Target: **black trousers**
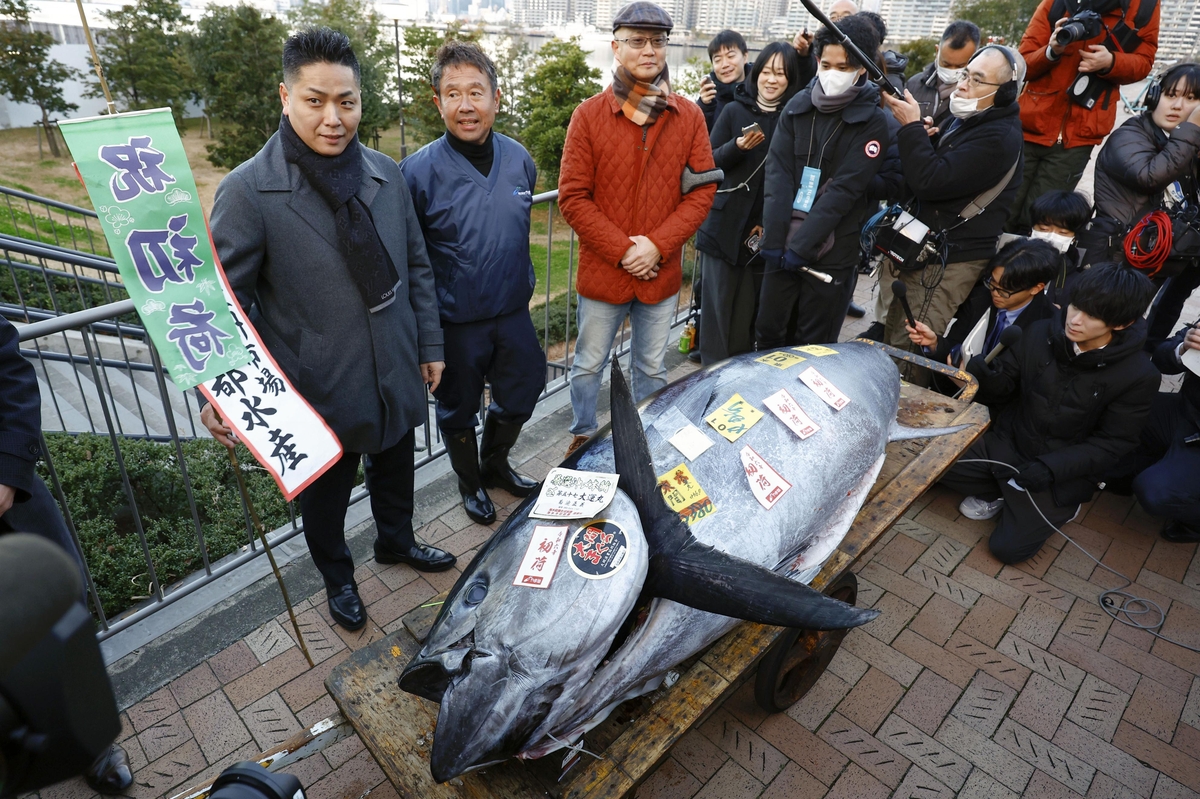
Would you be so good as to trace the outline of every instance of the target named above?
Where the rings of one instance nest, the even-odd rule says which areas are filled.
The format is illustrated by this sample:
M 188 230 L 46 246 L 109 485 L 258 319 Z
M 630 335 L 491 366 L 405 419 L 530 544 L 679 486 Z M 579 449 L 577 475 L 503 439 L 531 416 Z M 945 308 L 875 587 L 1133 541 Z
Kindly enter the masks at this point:
M 1152 306 L 1148 321 L 1146 349 L 1151 352 L 1160 344 L 1172 335 L 1182 324 L 1193 320 L 1180 320 L 1180 316 L 1187 301 L 1200 284 L 1200 266 L 1190 266 L 1177 275 L 1169 279 Z
M 474 429 L 485 382 L 491 384 L 491 401 L 487 413 L 506 423 L 522 424 L 530 418 L 545 384 L 546 357 L 539 343 L 528 311 L 523 308 L 509 314 L 469 323 L 442 323 L 446 367 L 435 395 L 437 424 L 443 430 Z
M 699 261 L 706 276 L 709 291 L 704 295 L 700 320 L 700 348 L 702 363 L 706 366 L 754 349 L 755 321 L 763 277 L 762 258 L 754 258 L 746 265 L 735 265 L 706 253 L 699 253 Z
M 81 583 L 86 594 L 86 583 L 82 558 L 67 528 L 60 509 L 44 482 L 35 475 L 30 494 L 30 499 L 22 503 L 15 503 L 0 519 L 0 534 L 18 532 L 34 534 L 42 537 L 60 546 L 76 563 L 79 570 Z
M 1011 445 L 992 433 L 987 433 L 972 446 L 939 482 L 943 485 L 965 495 L 992 501 L 1003 497 L 1004 501 L 997 525 L 989 540 L 989 548 L 993 555 L 1006 564 L 1015 564 L 1033 557 L 1056 530 L 1076 516 L 1079 505 L 1064 507 L 1056 504 L 1051 491 L 1029 493 L 1009 482 L 1016 472 L 1003 466 L 991 463 L 963 463 L 962 460 L 983 459 L 998 461 L 1019 467 L 1027 461 Z M 1034 502 L 1046 518 L 1039 514 Z
M 1200 427 L 1188 416 L 1184 399 L 1179 393 L 1160 393 L 1156 398 L 1146 425 L 1142 430 L 1140 447 L 1129 460 L 1142 469 L 1133 482 L 1134 492 L 1143 508 L 1152 515 L 1176 520 L 1193 530 L 1200 532 L 1200 446 L 1183 444 L 1186 437 L 1200 432 Z
M 781 267 L 768 267 L 762 282 L 757 320 L 755 325 L 757 348 L 761 350 L 793 344 L 824 344 L 836 342 L 853 294 L 856 263 L 840 265 L 813 264 L 812 268 L 826 273 L 833 277 L 833 283 L 825 283 L 808 273 L 788 270 Z M 795 335 L 789 337 L 788 326 L 794 315 L 796 320 Z
M 334 591 L 346 585 L 355 585 L 353 560 L 345 539 L 345 518 L 360 459 L 363 461 L 365 476 L 378 538 L 394 549 L 410 547 L 415 541 L 412 521 L 414 502 L 415 431 L 410 430 L 397 444 L 379 453 L 364 455 L 345 451 L 342 458 L 300 494 L 299 502 L 305 529 L 305 537 L 315 565 L 323 576 L 327 589 Z

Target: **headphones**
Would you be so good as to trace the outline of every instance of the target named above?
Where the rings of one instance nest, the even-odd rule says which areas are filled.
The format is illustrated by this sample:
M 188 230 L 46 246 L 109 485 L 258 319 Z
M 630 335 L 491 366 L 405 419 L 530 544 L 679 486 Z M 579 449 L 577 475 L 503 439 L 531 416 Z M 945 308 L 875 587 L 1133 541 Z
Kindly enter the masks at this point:
M 1009 48 L 1001 45 L 989 44 L 977 50 L 969 61 L 973 61 L 987 50 L 995 50 L 1001 52 L 1010 67 L 1012 77 L 1009 81 L 999 86 L 995 94 L 994 106 L 1003 108 L 1010 105 L 1016 101 L 1021 89 L 1016 60 Z
M 1162 97 L 1162 79 L 1160 78 L 1148 87 L 1145 98 L 1145 105 L 1148 111 L 1152 112 L 1155 111 Z

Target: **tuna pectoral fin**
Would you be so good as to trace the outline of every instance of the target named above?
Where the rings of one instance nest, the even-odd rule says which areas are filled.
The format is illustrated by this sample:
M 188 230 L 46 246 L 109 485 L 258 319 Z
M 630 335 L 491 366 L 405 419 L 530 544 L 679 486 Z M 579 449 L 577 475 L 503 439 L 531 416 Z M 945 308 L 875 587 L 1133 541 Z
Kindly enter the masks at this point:
M 894 421 L 889 432 L 888 441 L 891 442 L 903 440 L 931 438 L 954 433 L 964 429 L 970 425 L 961 425 L 950 427 L 926 428 L 915 428 L 902 425 L 898 422 Z
M 693 541 L 674 554 L 659 553 L 651 558 L 648 588 L 653 595 L 704 611 L 765 624 L 816 630 L 842 629 L 862 625 L 879 616 L 879 611 L 858 608 L 827 596 L 799 582 L 793 581 L 766 568 Z

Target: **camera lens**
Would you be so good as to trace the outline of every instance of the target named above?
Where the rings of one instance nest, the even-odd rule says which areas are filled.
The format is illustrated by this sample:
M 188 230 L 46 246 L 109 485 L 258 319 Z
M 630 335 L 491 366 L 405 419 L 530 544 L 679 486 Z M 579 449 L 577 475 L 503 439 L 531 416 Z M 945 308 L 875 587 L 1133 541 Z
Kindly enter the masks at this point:
M 1057 44 L 1061 46 L 1067 45 L 1084 37 L 1085 27 L 1081 22 L 1072 21 L 1064 25 L 1056 34 L 1055 39 Z
M 209 795 L 211 799 L 305 799 L 300 780 L 293 775 L 282 773 L 272 773 L 257 763 L 249 761 L 243 761 L 230 767 L 220 774 L 213 783 Z

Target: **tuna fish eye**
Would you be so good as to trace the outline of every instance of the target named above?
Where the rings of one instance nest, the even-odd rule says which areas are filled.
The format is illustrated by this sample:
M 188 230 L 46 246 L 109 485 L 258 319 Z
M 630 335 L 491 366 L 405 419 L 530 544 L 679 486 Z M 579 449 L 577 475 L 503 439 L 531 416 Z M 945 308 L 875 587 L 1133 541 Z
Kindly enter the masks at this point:
M 480 604 L 487 595 L 488 589 L 486 585 L 482 583 L 476 583 L 468 589 L 464 597 L 464 602 L 468 605 L 474 606 Z

